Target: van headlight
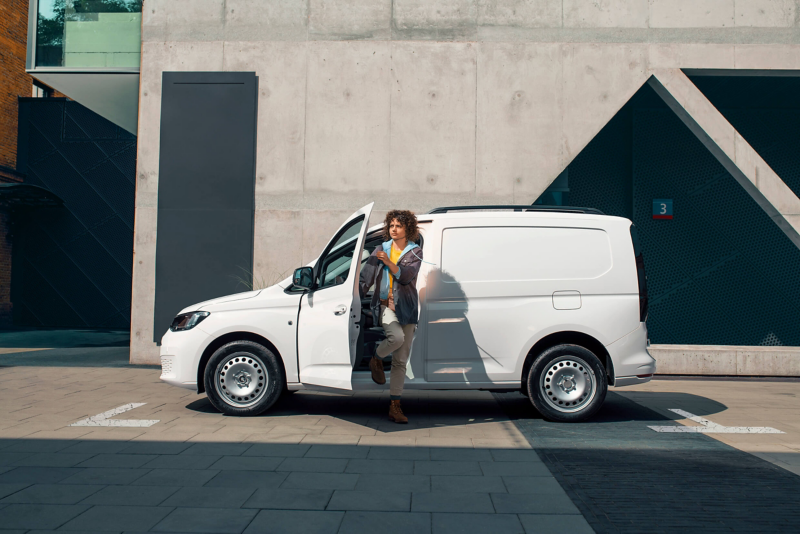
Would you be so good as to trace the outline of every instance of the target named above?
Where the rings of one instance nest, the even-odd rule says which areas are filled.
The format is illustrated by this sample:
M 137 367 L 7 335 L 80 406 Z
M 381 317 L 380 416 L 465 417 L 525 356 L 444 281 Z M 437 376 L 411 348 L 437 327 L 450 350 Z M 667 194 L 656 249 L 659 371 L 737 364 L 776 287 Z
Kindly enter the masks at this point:
M 192 312 L 181 314 L 175 317 L 169 329 L 174 332 L 179 331 L 183 331 L 191 329 L 211 314 L 209 312 L 201 311 Z

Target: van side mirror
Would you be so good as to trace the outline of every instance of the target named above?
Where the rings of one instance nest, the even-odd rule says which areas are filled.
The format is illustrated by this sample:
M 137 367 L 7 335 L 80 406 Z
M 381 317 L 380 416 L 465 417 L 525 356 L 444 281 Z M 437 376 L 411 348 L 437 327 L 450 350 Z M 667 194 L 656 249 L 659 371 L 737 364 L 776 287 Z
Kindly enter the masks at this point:
M 309 290 L 312 289 L 313 283 L 313 268 L 306 266 L 298 268 L 294 271 L 293 278 L 293 285 L 300 288 Z

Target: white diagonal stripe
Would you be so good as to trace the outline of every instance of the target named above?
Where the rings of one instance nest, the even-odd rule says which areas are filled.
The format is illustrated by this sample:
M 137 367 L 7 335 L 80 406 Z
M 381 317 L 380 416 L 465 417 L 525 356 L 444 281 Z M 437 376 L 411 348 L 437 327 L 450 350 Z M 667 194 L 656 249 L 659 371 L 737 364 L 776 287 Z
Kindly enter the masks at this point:
M 149 427 L 159 422 L 161 420 L 138 420 L 134 419 L 126 420 L 115 420 L 110 418 L 144 405 L 147 403 L 130 403 L 79 421 L 69 426 L 91 426 L 114 427 Z
M 649 426 L 647 427 L 657 432 L 670 433 L 702 433 L 707 434 L 711 433 L 746 434 L 782 434 L 785 432 L 769 427 L 728 427 L 717 424 L 709 420 L 679 409 L 671 409 L 669 410 L 687 419 L 689 419 L 702 425 L 698 427 L 680 426 Z

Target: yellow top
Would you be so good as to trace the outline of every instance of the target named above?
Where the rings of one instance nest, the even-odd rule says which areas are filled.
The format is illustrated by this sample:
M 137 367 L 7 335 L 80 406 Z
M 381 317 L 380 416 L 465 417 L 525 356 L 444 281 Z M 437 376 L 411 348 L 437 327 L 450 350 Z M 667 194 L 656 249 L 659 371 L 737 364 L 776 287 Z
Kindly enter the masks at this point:
M 402 252 L 403 251 L 396 247 L 395 243 L 392 243 L 390 254 L 390 259 L 393 263 L 397 264 L 398 261 Z M 391 296 L 392 290 L 394 277 L 390 270 L 389 283 L 389 291 Z

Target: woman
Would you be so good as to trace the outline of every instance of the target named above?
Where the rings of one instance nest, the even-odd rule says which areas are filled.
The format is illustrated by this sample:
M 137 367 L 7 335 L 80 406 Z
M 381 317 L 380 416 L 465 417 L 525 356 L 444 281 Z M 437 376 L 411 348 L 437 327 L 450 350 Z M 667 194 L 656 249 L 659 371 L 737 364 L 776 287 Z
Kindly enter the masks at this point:
M 383 358 L 392 353 L 390 380 L 390 400 L 389 419 L 397 423 L 407 424 L 408 420 L 401 410 L 400 403 L 412 341 L 418 320 L 418 295 L 416 287 L 417 276 L 422 260 L 422 249 L 415 243 L 419 235 L 416 216 L 411 212 L 404 210 L 391 210 L 384 220 L 384 243 L 375 249 L 361 271 L 360 280 L 360 290 L 363 297 L 374 283 L 375 290 L 371 302 L 373 321 L 384 328 L 387 337 L 379 344 L 369 364 L 373 380 L 379 384 L 385 384 L 386 380 L 383 368 Z

